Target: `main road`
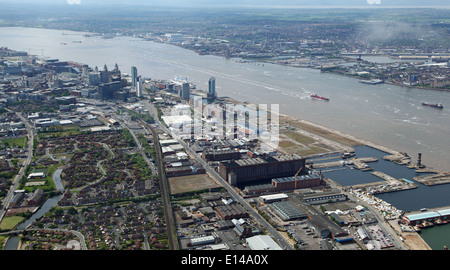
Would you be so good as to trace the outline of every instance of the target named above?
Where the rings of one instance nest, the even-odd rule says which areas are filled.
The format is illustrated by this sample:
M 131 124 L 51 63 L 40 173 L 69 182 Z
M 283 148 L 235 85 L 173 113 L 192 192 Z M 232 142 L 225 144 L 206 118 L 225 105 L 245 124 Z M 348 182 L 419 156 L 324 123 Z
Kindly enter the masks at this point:
M 189 154 L 197 160 L 214 180 L 222 185 L 229 193 L 235 201 L 240 203 L 257 221 L 269 234 L 276 238 L 279 244 L 282 248 L 286 250 L 290 250 L 294 249 L 292 245 L 283 237 L 279 234 L 277 230 L 274 228 L 251 207 L 246 200 L 245 200 L 224 180 L 194 151 L 180 138 L 175 135 L 159 121 L 156 108 L 147 99 L 142 101 L 143 106 L 149 111 L 154 118 L 159 127 L 165 132 L 172 135 L 186 150 Z

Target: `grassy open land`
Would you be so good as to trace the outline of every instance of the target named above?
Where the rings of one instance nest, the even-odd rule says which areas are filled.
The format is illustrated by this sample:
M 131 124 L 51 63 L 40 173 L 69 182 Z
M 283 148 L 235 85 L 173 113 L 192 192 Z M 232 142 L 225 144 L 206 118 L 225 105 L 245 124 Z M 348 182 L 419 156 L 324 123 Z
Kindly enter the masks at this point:
M 68 136 L 77 135 L 81 133 L 81 128 L 77 125 L 71 125 L 63 126 L 57 125 L 59 126 L 50 127 L 42 129 L 39 133 L 39 136 L 42 138 L 63 137 Z
M 21 148 L 26 147 L 27 143 L 27 137 L 25 136 L 23 137 L 14 138 L 8 139 L 1 139 L 0 141 L 0 145 L 9 146 L 19 147 Z
M 168 178 L 170 189 L 170 194 L 175 194 L 193 191 L 205 189 L 210 188 L 216 188 L 220 186 L 211 178 L 206 174 L 196 174 L 194 175 L 189 175 L 185 176 L 173 177 Z
M 0 230 L 10 230 L 14 229 L 17 225 L 25 219 L 24 217 L 18 216 L 12 216 L 8 217 L 5 217 L 0 224 Z
M 319 142 L 314 139 L 292 131 L 281 134 L 280 139 L 281 139 L 278 146 L 279 150 L 281 150 L 290 154 L 294 154 L 295 153 L 302 156 L 306 156 L 316 154 L 329 152 L 330 150 L 320 147 L 316 146 Z
M 303 135 L 299 133 L 294 132 L 290 131 L 292 132 L 286 132 L 285 135 L 299 143 L 306 145 L 316 142 L 315 140 L 309 137 Z
M 352 147 L 357 146 L 362 144 L 354 140 L 345 136 L 343 136 L 326 128 L 320 127 L 321 126 L 311 124 L 304 121 L 300 121 L 293 117 L 284 117 L 282 120 L 285 121 L 284 123 L 280 120 L 281 125 L 285 124 L 290 126 L 295 127 L 310 133 L 315 134 L 326 139 L 348 146 Z

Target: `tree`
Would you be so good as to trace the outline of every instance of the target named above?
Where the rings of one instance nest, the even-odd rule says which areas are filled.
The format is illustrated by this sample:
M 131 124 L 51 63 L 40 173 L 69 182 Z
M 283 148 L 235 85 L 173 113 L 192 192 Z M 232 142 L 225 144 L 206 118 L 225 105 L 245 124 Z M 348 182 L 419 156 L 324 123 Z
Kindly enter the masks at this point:
M 70 215 L 74 215 L 78 214 L 78 212 L 74 207 L 70 207 L 70 209 L 69 207 L 67 211 Z

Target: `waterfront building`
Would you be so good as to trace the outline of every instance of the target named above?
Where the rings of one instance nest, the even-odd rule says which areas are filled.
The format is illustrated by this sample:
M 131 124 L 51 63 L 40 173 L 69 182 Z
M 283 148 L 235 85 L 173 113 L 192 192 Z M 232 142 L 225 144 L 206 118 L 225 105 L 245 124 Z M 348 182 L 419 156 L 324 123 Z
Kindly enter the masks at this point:
M 214 101 L 216 97 L 215 83 L 215 79 L 216 78 L 212 77 L 209 79 L 208 86 L 208 90 L 207 99 L 210 101 Z
M 183 99 L 188 100 L 189 100 L 190 96 L 190 87 L 189 83 L 184 83 L 183 82 L 182 87 L 180 91 L 180 95 Z
M 141 76 L 138 76 L 136 82 L 136 97 L 142 97 L 142 89 L 143 85 L 142 84 L 143 80 Z
M 403 217 L 403 221 L 411 226 L 420 225 L 425 222 L 431 222 L 433 223 L 438 221 L 439 220 L 443 222 L 447 222 L 450 218 L 450 208 L 448 209 L 444 209 L 432 211 L 428 211 L 419 213 L 404 215 Z
M 169 43 L 180 43 L 185 40 L 185 38 L 183 34 L 177 33 L 167 33 L 166 32 L 165 37 Z
M 131 67 L 131 73 L 132 85 L 135 89 L 136 88 L 137 80 L 137 68 L 134 66 Z
M 100 82 L 106 84 L 104 83 L 108 83 L 112 80 L 110 80 L 110 75 L 106 65 L 105 66 L 103 71 L 99 71 L 100 75 Z

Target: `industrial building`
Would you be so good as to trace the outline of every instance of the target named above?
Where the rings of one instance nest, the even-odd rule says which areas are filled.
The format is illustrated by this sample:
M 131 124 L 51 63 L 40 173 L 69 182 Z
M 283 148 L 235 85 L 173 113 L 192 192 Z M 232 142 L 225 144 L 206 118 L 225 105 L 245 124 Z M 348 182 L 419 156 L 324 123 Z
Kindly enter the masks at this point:
M 222 149 L 218 150 L 212 149 L 214 150 L 207 150 L 202 153 L 202 158 L 207 161 L 217 161 L 232 160 L 236 160 L 240 159 L 241 155 L 239 151 L 235 149 Z
M 353 241 L 354 239 L 349 235 L 347 231 L 346 231 L 340 227 L 329 218 L 321 215 L 311 215 L 310 218 L 311 223 L 314 230 L 321 238 L 332 238 L 338 242 L 342 242 Z
M 175 139 L 164 139 L 166 140 L 161 140 L 159 141 L 161 146 L 165 146 L 174 145 L 180 143 Z
M 191 117 L 187 115 L 171 115 L 169 116 L 162 116 L 161 118 L 163 119 L 164 123 L 166 123 L 169 128 L 173 128 L 182 129 L 184 125 L 185 126 L 191 125 L 192 121 L 193 121 Z
M 215 243 L 215 239 L 214 236 L 206 236 L 202 237 L 194 238 L 190 239 L 191 244 L 194 246 L 198 246 L 210 244 L 214 244 Z
M 266 235 L 259 235 L 247 238 L 246 239 L 247 245 L 248 245 L 250 249 L 255 250 L 282 250 L 282 249 L 270 236 Z
M 219 216 L 224 220 L 238 219 L 243 218 L 247 218 L 249 215 L 247 211 L 241 206 L 237 204 L 233 204 L 231 205 L 217 206 L 215 209 Z
M 282 193 L 280 194 L 276 194 L 260 196 L 260 197 L 264 203 L 271 203 L 280 201 L 288 199 L 288 195 Z
M 263 184 L 259 185 L 255 185 L 247 186 L 244 188 L 244 192 L 249 195 L 265 194 L 278 192 L 277 191 L 277 189 L 271 184 Z
M 294 154 L 292 155 L 283 155 L 275 156 L 263 155 L 259 157 L 228 161 L 219 162 L 218 172 L 220 176 L 231 184 L 235 186 L 242 183 L 247 182 L 263 180 L 269 180 L 275 178 L 291 176 L 299 172 L 299 176 L 305 174 L 305 158 L 300 157 L 299 155 Z
M 36 206 L 40 204 L 44 196 L 44 191 L 41 189 L 37 189 L 33 194 L 31 198 L 28 200 L 27 204 L 32 206 Z
M 335 202 L 344 201 L 348 199 L 347 195 L 343 194 L 324 194 L 320 195 L 316 195 L 308 197 L 305 197 L 304 200 L 306 203 L 313 204 L 318 204 L 331 203 Z
M 249 237 L 253 236 L 253 233 L 251 228 L 245 224 L 241 224 L 237 223 L 234 228 L 233 231 L 238 235 L 240 239 Z
M 280 202 L 274 202 L 273 205 L 277 211 L 278 215 L 285 221 L 289 220 L 300 219 L 308 218 L 308 216 L 302 211 L 294 205 L 288 201 L 282 201 Z
M 322 179 L 321 175 L 314 173 L 315 174 L 298 175 L 297 177 L 293 176 L 278 178 L 272 179 L 272 185 L 277 188 L 278 191 L 289 190 L 299 189 L 304 188 L 308 188 L 317 187 L 321 185 L 321 181 Z
M 12 200 L 9 205 L 10 208 L 13 207 L 19 206 L 23 199 L 24 199 L 25 195 L 25 193 L 23 192 L 18 192 L 16 191 L 14 196 Z

